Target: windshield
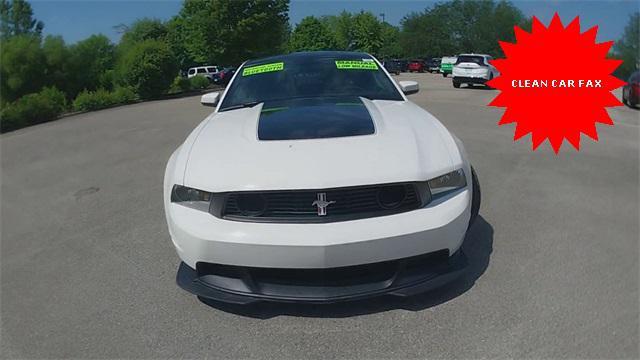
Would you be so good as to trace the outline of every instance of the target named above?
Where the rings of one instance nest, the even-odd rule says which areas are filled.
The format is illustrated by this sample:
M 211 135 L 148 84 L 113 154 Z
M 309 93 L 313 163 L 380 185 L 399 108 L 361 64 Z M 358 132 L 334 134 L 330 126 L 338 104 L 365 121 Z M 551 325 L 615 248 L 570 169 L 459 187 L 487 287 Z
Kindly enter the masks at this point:
M 251 105 L 263 102 L 296 98 L 340 97 L 349 96 L 363 97 L 374 100 L 404 100 L 392 82 L 372 58 L 361 55 L 357 58 L 352 54 L 330 56 L 311 54 L 306 55 L 284 56 L 280 59 L 272 58 L 247 64 L 240 68 L 240 72 L 230 87 L 220 107 L 220 111 L 246 105 Z
M 484 65 L 484 58 L 481 56 L 468 56 L 462 55 L 457 58 L 457 60 L 456 64 L 465 63 L 475 63 L 479 65 Z

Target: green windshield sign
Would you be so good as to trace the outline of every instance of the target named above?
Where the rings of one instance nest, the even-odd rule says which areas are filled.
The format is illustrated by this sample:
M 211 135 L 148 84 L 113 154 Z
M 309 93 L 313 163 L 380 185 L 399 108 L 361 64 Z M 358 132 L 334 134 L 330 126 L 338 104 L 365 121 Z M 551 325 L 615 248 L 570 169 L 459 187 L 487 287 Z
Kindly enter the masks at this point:
M 335 61 L 337 69 L 344 69 L 367 70 L 378 70 L 377 64 L 372 60 L 367 61 L 361 60 L 337 60 Z
M 263 73 L 278 71 L 282 71 L 284 68 L 284 62 L 278 62 L 274 63 L 267 64 L 248 67 L 243 69 L 242 76 L 248 76 Z

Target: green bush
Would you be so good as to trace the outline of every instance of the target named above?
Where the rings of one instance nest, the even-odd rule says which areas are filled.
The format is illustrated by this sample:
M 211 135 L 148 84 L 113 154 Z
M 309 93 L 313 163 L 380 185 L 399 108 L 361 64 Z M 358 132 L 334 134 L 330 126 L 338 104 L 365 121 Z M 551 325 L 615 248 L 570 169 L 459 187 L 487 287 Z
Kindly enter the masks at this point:
M 114 101 L 119 104 L 124 104 L 132 102 L 136 100 L 137 98 L 135 93 L 131 88 L 127 87 L 117 87 L 112 93 Z
M 117 80 L 121 85 L 131 87 L 141 98 L 145 99 L 157 97 L 167 92 L 173 80 L 175 75 L 178 71 L 178 67 L 174 56 L 166 43 L 156 40 L 146 40 L 127 47 L 118 63 L 117 70 Z
M 96 110 L 108 107 L 116 103 L 113 94 L 103 89 L 99 89 L 93 92 L 85 90 L 78 94 L 76 98 L 73 103 L 74 110 L 79 111 L 87 111 Z
M 204 89 L 208 87 L 210 83 L 208 79 L 208 78 L 199 75 L 193 77 L 188 80 L 190 80 L 191 88 L 196 89 Z
M 171 93 L 176 93 L 183 92 L 191 90 L 191 83 L 189 79 L 181 76 L 177 76 L 173 81 L 170 90 Z
M 136 100 L 136 95 L 130 88 L 124 87 L 118 87 L 112 92 L 101 89 L 92 92 L 86 90 L 80 93 L 73 102 L 73 108 L 77 111 L 89 111 L 101 109 L 115 105 L 129 103 Z
M 52 87 L 51 88 L 45 87 L 40 92 L 26 95 L 20 98 L 16 101 L 5 105 L 0 114 L 0 131 L 4 132 L 13 130 L 28 126 L 53 120 L 59 116 L 66 108 L 66 101 L 64 93 L 57 89 Z

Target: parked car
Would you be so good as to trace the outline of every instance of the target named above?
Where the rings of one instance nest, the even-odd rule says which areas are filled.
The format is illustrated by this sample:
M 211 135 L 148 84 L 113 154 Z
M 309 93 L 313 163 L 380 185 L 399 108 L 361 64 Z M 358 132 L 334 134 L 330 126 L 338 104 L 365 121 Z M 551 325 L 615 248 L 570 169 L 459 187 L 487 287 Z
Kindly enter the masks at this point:
M 403 59 L 399 59 L 401 60 L 398 60 L 401 66 L 401 72 L 408 72 L 408 70 L 409 60 Z
M 169 158 L 164 179 L 164 206 L 170 237 L 181 260 L 176 281 L 182 288 L 203 298 L 240 304 L 266 301 L 323 303 L 365 298 L 387 294 L 405 296 L 430 289 L 456 279 L 468 265 L 461 246 L 471 223 L 477 218 L 480 202 L 480 186 L 461 142 L 434 117 L 405 96 L 419 90 L 417 81 L 394 81 L 372 55 L 356 52 L 323 51 L 295 53 L 248 61 L 241 66 L 224 93 L 203 94 L 201 103 L 216 108 Z
M 431 73 L 440 72 L 441 58 L 432 58 L 426 61 L 426 70 Z
M 453 67 L 452 73 L 453 77 L 453 85 L 455 88 L 459 88 L 461 84 L 481 84 L 483 85 L 488 81 L 499 75 L 498 70 L 488 62 L 493 59 L 491 56 L 483 54 L 462 54 L 457 56 L 457 60 Z
M 210 80 L 211 81 L 213 81 L 213 75 L 219 72 L 219 70 L 217 66 L 201 66 L 199 67 L 193 67 L 188 69 L 187 76 L 189 78 L 196 76 L 204 76 Z
M 235 73 L 236 69 L 235 67 L 225 67 L 224 69 L 213 75 L 213 82 L 217 85 L 226 86 L 229 82 Z
M 640 72 L 636 71 L 637 72 L 632 73 L 623 89 L 622 94 L 622 102 L 630 107 L 636 107 L 640 102 Z
M 441 59 L 440 72 L 442 73 L 443 77 L 447 77 L 448 75 L 452 73 L 453 67 L 457 60 L 457 57 L 453 56 L 448 56 L 446 57 L 442 57 Z
M 399 75 L 402 70 L 402 64 L 400 60 L 389 60 L 384 62 L 384 66 L 387 71 L 396 75 Z
M 412 60 L 409 62 L 408 69 L 409 72 L 423 72 L 424 70 L 424 64 L 422 60 L 416 59 L 417 60 Z

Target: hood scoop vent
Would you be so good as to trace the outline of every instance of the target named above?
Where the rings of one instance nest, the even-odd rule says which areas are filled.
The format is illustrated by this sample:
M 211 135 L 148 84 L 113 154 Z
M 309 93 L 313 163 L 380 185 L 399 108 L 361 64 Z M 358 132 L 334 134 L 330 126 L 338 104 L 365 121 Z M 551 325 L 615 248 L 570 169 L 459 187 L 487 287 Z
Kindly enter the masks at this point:
M 265 102 L 261 110 L 258 126 L 258 140 L 293 140 L 331 138 L 375 134 L 375 128 L 372 118 L 361 99 L 357 97 L 343 98 L 322 98 L 294 99 L 283 101 Z

